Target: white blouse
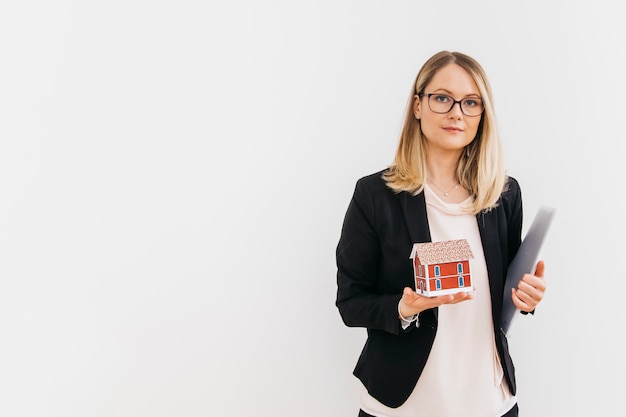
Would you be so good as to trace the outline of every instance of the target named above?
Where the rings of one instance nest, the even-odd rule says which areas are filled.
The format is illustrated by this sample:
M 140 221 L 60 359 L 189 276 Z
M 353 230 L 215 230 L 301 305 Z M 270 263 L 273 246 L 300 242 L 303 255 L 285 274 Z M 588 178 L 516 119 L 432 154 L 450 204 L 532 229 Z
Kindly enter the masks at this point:
M 503 377 L 503 370 L 496 350 L 491 313 L 491 302 L 486 264 L 476 216 L 462 211 L 462 206 L 469 203 L 470 199 L 460 203 L 446 203 L 426 185 L 424 190 L 429 224 L 432 241 L 463 239 L 468 241 L 474 257 L 470 262 L 471 277 L 474 288 L 473 299 L 456 304 L 440 306 L 438 310 L 438 328 L 432 349 L 424 369 L 411 395 L 403 405 L 394 409 L 385 406 L 369 395 L 362 385 L 361 409 L 376 417 L 500 417 L 510 410 L 516 402 L 516 398 L 511 394 Z

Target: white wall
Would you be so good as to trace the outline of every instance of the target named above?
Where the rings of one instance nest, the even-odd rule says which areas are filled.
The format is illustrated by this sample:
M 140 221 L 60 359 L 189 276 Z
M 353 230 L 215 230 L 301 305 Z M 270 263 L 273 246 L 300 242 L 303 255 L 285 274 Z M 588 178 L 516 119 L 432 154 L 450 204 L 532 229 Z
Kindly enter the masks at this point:
M 626 34 L 615 2 L 528 1 L 524 2 L 318 1 L 30 1 L 0 4 L 0 415 L 7 416 L 354 416 L 357 409 L 357 381 L 351 374 L 364 339 L 364 330 L 344 327 L 334 306 L 335 284 L 334 250 L 355 180 L 390 163 L 412 80 L 423 61 L 442 48 L 473 54 L 485 67 L 493 85 L 509 173 L 522 182 L 527 225 L 543 203 L 558 209 L 543 255 L 547 263 L 548 293 L 536 316 L 517 319 L 510 344 L 518 371 L 520 409 L 525 417 L 617 415 L 624 386 L 622 276 L 608 261 L 621 260 L 625 225 L 622 208 L 626 55 L 620 41 Z

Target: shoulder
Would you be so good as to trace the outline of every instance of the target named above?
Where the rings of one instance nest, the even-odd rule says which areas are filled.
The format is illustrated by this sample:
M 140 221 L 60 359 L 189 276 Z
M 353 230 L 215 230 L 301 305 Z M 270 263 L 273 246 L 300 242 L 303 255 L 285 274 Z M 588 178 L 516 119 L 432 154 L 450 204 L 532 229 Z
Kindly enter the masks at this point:
M 357 189 L 366 189 L 371 191 L 390 190 L 387 186 L 383 175 L 385 173 L 386 169 L 358 178 L 356 185 Z
M 522 208 L 522 197 L 521 188 L 519 182 L 513 177 L 507 175 L 507 181 L 503 192 L 501 198 L 501 204 L 505 211 L 508 219 L 515 216 L 521 216 Z
M 355 195 L 359 196 L 363 196 L 367 195 L 371 198 L 375 199 L 392 197 L 398 195 L 388 187 L 383 175 L 387 171 L 385 169 L 362 177 L 357 180 L 355 190 Z
M 503 194 L 503 198 L 508 199 L 517 199 L 521 198 L 521 188 L 519 183 L 515 178 L 511 176 L 507 176 L 505 188 Z
M 366 175 L 358 179 L 357 183 L 359 184 L 376 185 L 374 184 L 384 183 L 383 175 L 386 170 L 382 170 Z

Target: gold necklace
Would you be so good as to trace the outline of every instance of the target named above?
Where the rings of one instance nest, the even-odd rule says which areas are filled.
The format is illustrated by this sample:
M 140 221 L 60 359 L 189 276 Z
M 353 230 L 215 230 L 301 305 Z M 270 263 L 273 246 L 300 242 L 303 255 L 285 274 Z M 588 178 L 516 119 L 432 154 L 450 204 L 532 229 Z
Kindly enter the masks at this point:
M 446 191 L 445 191 L 438 186 L 431 180 L 429 179 L 430 182 L 446 197 L 450 195 L 448 194 L 458 187 L 459 183 L 457 182 L 450 190 Z

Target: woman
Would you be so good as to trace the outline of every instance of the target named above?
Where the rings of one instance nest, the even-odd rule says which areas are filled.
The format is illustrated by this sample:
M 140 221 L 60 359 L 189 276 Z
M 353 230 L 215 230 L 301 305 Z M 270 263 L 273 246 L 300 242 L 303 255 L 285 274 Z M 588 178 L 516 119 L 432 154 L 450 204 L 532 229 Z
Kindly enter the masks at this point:
M 338 286 L 336 304 L 346 326 L 367 328 L 368 338 L 353 373 L 362 383 L 360 416 L 411 417 L 494 417 L 518 415 L 514 367 L 509 352 L 506 336 L 499 326 L 506 272 L 521 243 L 522 213 L 521 191 L 516 180 L 506 175 L 493 107 L 491 89 L 483 69 L 474 59 L 462 53 L 443 51 L 434 55 L 423 65 L 414 82 L 394 163 L 385 170 L 359 179 L 346 214 L 336 254 Z M 473 291 L 429 297 L 416 294 L 410 253 L 414 243 L 466 239 L 472 250 L 471 269 Z M 544 263 L 540 261 L 534 274 L 525 274 L 511 295 L 515 306 L 524 313 L 533 312 L 545 292 Z

